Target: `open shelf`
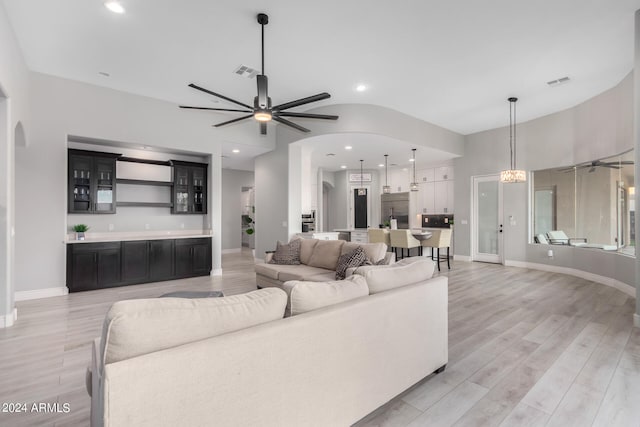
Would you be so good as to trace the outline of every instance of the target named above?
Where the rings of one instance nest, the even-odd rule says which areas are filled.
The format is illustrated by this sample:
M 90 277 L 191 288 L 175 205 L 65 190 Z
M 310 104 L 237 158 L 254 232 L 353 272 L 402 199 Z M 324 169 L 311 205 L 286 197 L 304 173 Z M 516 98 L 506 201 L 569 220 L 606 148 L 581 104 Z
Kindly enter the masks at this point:
M 126 202 L 122 201 L 124 202 L 116 202 L 116 206 L 119 207 L 165 207 L 169 208 L 173 207 L 173 203 L 146 202 Z
M 141 185 L 156 186 L 160 186 L 173 187 L 173 182 L 163 181 L 140 180 L 134 179 L 117 179 L 115 183 L 122 184 Z

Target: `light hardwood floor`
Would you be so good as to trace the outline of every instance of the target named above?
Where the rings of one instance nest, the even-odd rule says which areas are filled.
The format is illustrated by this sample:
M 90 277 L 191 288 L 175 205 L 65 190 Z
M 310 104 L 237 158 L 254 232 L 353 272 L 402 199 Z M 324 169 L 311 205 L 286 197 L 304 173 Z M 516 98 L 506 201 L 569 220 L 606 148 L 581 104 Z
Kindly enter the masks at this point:
M 640 426 L 640 329 L 631 326 L 635 300 L 613 288 L 565 275 L 479 263 L 455 262 L 451 271 L 441 273 L 449 276 L 449 363 L 444 373 L 430 376 L 360 421 L 357 426 L 537 426 Z M 18 322 L 12 328 L 0 329 L 0 403 L 26 403 L 29 410 L 33 402 L 70 404 L 70 413 L 0 413 L 0 426 L 88 426 L 90 401 L 84 386 L 85 369 L 90 360 L 90 343 L 100 332 L 104 315 L 113 302 L 122 299 L 154 297 L 178 289 L 201 290 L 222 290 L 227 295 L 247 292 L 256 288 L 252 257 L 248 252 L 223 256 L 223 276 L 198 278 L 109 289 L 18 303 Z

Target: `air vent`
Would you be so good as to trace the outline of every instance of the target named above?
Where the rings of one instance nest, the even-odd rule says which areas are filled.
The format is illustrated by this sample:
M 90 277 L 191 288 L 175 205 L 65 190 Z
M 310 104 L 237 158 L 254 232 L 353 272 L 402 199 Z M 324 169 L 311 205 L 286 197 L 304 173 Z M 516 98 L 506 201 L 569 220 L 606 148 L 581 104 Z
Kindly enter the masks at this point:
M 255 77 L 258 73 L 258 71 L 250 67 L 243 65 L 241 65 L 233 72 L 239 75 L 247 78 L 251 78 Z
M 568 83 L 570 80 L 570 78 L 566 76 L 555 80 L 549 81 L 546 83 L 550 86 L 553 87 Z

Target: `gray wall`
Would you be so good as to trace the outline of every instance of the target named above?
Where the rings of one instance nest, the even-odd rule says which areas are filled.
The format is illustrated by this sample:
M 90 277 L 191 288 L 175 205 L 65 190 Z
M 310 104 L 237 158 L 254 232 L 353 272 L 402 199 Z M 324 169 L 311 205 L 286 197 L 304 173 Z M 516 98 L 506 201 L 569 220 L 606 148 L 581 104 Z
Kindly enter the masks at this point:
M 631 73 L 615 87 L 573 108 L 517 125 L 518 168 L 530 171 L 570 165 L 610 156 L 633 148 L 633 77 Z M 548 259 L 544 245 L 529 244 L 529 183 L 503 185 L 504 242 L 505 259 L 511 261 L 543 263 L 579 269 L 618 280 L 635 286 L 634 270 L 626 265 L 633 265 L 635 259 L 615 254 L 606 254 L 602 251 L 579 250 L 568 248 L 572 252 L 558 251 L 553 259 Z M 455 201 L 456 213 L 455 251 L 457 255 L 470 256 L 471 181 L 473 176 L 495 174 L 509 166 L 508 127 L 473 134 L 465 137 L 465 153 L 463 157 L 454 159 L 456 186 Z M 520 99 L 518 109 L 526 108 L 526 99 Z M 590 262 L 593 256 L 602 256 L 601 262 Z M 508 104 L 505 98 L 505 115 L 508 120 Z M 515 225 L 510 225 L 509 220 L 511 216 L 515 219 Z
M 254 187 L 254 172 L 228 169 L 222 169 L 222 250 L 235 249 L 240 249 L 242 245 L 241 214 L 242 216 L 241 199 L 242 187 Z
M 15 220 L 16 216 L 15 203 L 15 165 L 14 161 L 16 144 L 25 145 L 29 142 L 27 138 L 31 130 L 30 125 L 28 92 L 29 88 L 28 71 L 5 10 L 4 5 L 0 2 L 0 99 L 0 115 L 0 181 L 0 248 L 0 307 L 0 327 L 13 325 L 15 280 L 15 243 L 16 239 Z

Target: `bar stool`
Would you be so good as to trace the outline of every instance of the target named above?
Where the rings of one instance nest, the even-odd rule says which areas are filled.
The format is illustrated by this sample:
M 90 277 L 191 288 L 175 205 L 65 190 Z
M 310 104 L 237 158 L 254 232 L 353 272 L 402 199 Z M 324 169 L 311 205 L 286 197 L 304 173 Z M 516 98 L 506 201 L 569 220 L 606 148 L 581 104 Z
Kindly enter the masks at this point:
M 431 229 L 432 235 L 430 238 L 422 241 L 422 247 L 431 247 L 431 256 L 432 260 L 436 260 L 438 265 L 438 271 L 440 271 L 440 262 L 441 258 L 440 253 L 440 248 L 447 248 L 447 253 L 446 257 L 448 269 L 450 269 L 449 252 L 451 241 L 451 237 L 452 233 L 451 229 Z M 434 257 L 434 248 L 438 249 L 437 250 L 437 261 Z
M 392 251 L 396 253 L 397 258 L 397 249 L 400 248 L 401 250 L 401 254 L 400 258 L 404 258 L 404 249 L 407 249 L 407 256 L 410 256 L 410 248 L 419 248 L 419 253 L 422 254 L 422 247 L 419 240 L 418 240 L 412 235 L 410 230 L 402 229 L 404 230 L 390 230 L 390 240 Z
M 369 228 L 368 231 L 368 243 L 383 243 L 387 245 L 387 250 L 391 250 L 390 235 L 389 230 L 385 229 L 377 228 Z

